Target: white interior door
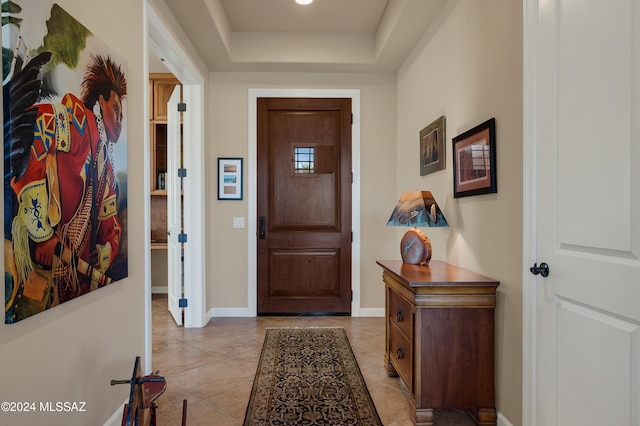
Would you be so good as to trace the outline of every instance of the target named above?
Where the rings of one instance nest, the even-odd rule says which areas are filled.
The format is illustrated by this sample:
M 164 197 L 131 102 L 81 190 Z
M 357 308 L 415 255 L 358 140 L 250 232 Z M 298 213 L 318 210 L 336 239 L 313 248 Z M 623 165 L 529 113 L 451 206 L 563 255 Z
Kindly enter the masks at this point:
M 528 21 L 536 27 L 537 58 L 532 59 L 537 100 L 534 117 L 536 167 L 535 192 L 536 261 L 549 264 L 549 276 L 535 278 L 533 348 L 532 413 L 530 424 L 551 426 L 584 425 L 640 425 L 640 0 L 533 0 L 538 19 Z
M 182 308 L 180 306 L 180 301 L 183 297 L 183 277 L 182 244 L 179 239 L 182 232 L 181 180 L 178 174 L 178 170 L 181 166 L 181 146 L 180 113 L 178 112 L 181 90 L 180 86 L 176 86 L 167 104 L 167 174 L 166 178 L 167 198 L 168 252 L 167 258 L 168 272 L 168 307 L 178 326 L 183 324 Z

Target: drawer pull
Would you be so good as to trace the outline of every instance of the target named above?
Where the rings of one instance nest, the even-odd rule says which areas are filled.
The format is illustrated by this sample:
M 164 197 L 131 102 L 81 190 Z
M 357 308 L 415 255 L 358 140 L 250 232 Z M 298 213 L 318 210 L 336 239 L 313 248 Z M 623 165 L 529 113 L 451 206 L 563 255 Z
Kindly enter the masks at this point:
M 404 319 L 404 314 L 403 312 L 399 307 L 396 313 L 396 322 L 402 322 Z
M 399 346 L 397 346 L 396 353 L 397 360 L 398 359 L 402 359 L 404 357 L 404 353 L 403 349 Z

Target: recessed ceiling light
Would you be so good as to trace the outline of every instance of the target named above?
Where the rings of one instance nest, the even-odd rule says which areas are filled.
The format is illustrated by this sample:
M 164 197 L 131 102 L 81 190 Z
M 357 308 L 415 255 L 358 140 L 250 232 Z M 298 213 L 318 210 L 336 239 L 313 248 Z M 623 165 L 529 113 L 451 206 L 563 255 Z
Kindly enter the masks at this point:
M 295 0 L 297 4 L 303 5 L 307 5 L 312 3 L 314 1 L 312 0 Z

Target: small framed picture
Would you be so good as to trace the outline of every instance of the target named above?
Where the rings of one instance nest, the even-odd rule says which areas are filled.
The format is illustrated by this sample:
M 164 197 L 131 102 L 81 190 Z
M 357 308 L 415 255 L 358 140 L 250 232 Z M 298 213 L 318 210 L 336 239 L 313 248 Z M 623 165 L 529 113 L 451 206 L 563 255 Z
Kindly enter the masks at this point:
M 454 198 L 497 192 L 496 161 L 495 118 L 492 118 L 452 139 L 453 145 Z
M 423 176 L 446 168 L 445 147 L 446 142 L 445 133 L 445 117 L 442 116 L 420 131 L 420 175 Z
M 243 200 L 243 184 L 242 180 L 243 174 L 243 158 L 218 158 L 218 200 Z

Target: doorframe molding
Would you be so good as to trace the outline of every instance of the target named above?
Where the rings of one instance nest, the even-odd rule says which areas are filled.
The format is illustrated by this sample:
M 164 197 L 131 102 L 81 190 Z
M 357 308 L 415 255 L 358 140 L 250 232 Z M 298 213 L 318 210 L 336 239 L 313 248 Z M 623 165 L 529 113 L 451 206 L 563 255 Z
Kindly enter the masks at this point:
M 309 89 L 263 88 L 249 88 L 248 93 L 248 173 L 247 197 L 248 203 L 248 296 L 247 300 L 248 316 L 257 317 L 257 243 L 256 239 L 257 231 L 257 98 L 261 97 L 316 98 L 350 98 L 352 102 L 353 121 L 352 126 L 352 171 L 353 175 L 352 194 L 352 228 L 353 236 L 351 262 L 351 288 L 353 292 L 352 309 L 351 316 L 355 317 L 360 316 L 360 268 L 361 256 L 360 233 L 360 89 Z
M 523 426 L 536 426 L 536 354 L 537 350 L 536 329 L 536 278 L 529 271 L 530 266 L 536 261 L 537 245 L 537 159 L 536 155 L 537 147 L 537 116 L 538 100 L 537 96 L 538 66 L 538 0 L 523 0 L 523 7 L 523 172 L 523 279 L 523 323 L 522 380 Z

